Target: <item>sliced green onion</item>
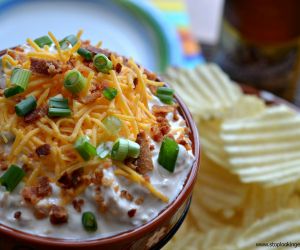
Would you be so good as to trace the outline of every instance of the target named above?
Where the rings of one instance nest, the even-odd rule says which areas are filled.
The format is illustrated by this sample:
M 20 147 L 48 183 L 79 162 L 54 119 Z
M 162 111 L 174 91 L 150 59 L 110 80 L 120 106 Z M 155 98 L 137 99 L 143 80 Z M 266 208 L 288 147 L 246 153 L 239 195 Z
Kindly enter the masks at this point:
M 63 108 L 49 108 L 48 112 L 48 116 L 51 117 L 67 117 L 71 116 L 71 112 L 72 113 L 70 109 L 68 107 L 67 109 Z
M 47 35 L 45 36 L 43 36 L 36 39 L 33 41 L 41 48 L 42 48 L 46 45 L 50 46 L 53 42 L 52 41 Z
M 11 165 L 8 169 L 0 178 L 0 184 L 5 187 L 7 191 L 12 192 L 21 181 L 25 175 L 25 173 L 23 169 L 16 165 Z
M 114 144 L 112 148 L 111 155 L 112 159 L 115 160 L 119 161 L 123 161 L 127 158 L 128 154 L 128 150 L 129 148 L 128 144 L 128 140 L 121 138 L 119 138 Z
M 69 71 L 65 74 L 64 82 L 64 86 L 66 89 L 72 93 L 76 94 L 83 90 L 84 89 L 86 84 L 86 80 L 78 70 L 74 69 Z
M 7 98 L 14 96 L 23 92 L 24 92 L 24 89 L 22 87 L 18 86 L 15 86 L 11 87 L 7 89 L 4 90 L 4 96 Z
M 107 131 L 108 132 L 113 135 L 115 135 L 120 131 L 122 124 L 121 120 L 120 119 L 116 117 L 111 115 L 112 116 L 108 116 L 102 120 L 102 122 L 104 125 Z
M 18 68 L 14 68 L 12 72 L 12 74 L 10 80 L 11 83 L 16 86 L 20 86 L 24 91 L 27 88 L 31 74 L 31 71 L 29 70 Z
M 77 151 L 85 161 L 87 161 L 91 159 L 91 157 L 93 157 L 97 154 L 96 149 L 90 142 L 90 140 L 88 136 L 81 136 L 83 137 L 78 138 L 74 145 L 74 146 Z
M 128 157 L 137 158 L 139 157 L 140 153 L 140 145 L 137 143 L 133 141 L 130 141 L 129 139 L 128 144 Z
M 160 100 L 161 101 L 166 104 L 170 104 L 169 105 L 173 104 L 173 96 L 160 94 L 157 94 L 157 96 Z
M 104 73 L 108 73 L 111 69 L 112 71 L 113 66 L 112 62 L 103 54 L 98 54 L 94 57 L 93 62 L 94 66 L 96 67 L 98 71 Z
M 179 147 L 177 143 L 172 139 L 168 137 L 165 137 L 162 143 L 160 150 L 158 159 L 158 163 L 163 167 L 170 172 L 174 172 L 175 167 L 178 155 L 179 149 Z
M 88 61 L 92 61 L 93 57 L 92 53 L 86 49 L 84 48 L 79 48 L 77 52 L 78 54 Z
M 82 221 L 83 227 L 84 227 L 86 231 L 90 232 L 94 232 L 97 231 L 98 226 L 97 225 L 97 221 L 95 215 L 91 212 L 84 212 L 82 215 Z
M 68 101 L 68 99 L 61 97 L 53 97 L 49 99 L 49 107 L 52 108 L 63 108 L 61 109 L 65 108 L 65 109 L 69 108 Z
M 107 158 L 110 154 L 112 149 L 112 144 L 113 146 L 112 142 L 105 142 L 101 144 L 97 147 L 97 154 L 99 157 L 99 158 L 103 159 Z
M 157 90 L 156 95 L 163 103 L 168 104 L 173 104 L 173 100 L 174 90 L 170 88 L 166 87 L 158 87 Z
M 15 108 L 16 114 L 19 116 L 24 116 L 26 115 L 35 109 L 37 105 L 36 98 L 33 96 L 29 96 L 29 97 L 25 99 L 16 105 Z
M 66 37 L 59 42 L 61 49 L 65 50 L 65 49 L 69 48 L 69 44 L 70 45 L 74 46 L 77 42 L 78 40 L 76 36 L 74 35 L 70 35 Z
M 107 99 L 111 101 L 112 100 L 116 97 L 118 92 L 117 89 L 110 87 L 108 87 L 104 89 L 103 94 L 105 97 Z
M 158 87 L 157 90 L 157 95 L 163 94 L 161 95 L 168 95 L 173 96 L 174 92 L 174 90 L 170 88 L 166 87 Z

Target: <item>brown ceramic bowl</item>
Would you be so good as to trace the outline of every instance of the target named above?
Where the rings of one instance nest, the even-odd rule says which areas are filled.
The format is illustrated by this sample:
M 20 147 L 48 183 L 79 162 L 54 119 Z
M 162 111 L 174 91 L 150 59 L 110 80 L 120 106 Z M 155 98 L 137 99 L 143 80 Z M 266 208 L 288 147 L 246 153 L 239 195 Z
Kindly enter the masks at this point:
M 179 111 L 185 120 L 190 131 L 190 138 L 192 142 L 192 147 L 195 158 L 193 165 L 182 190 L 174 202 L 173 202 L 153 220 L 135 229 L 110 237 L 93 240 L 85 240 L 76 241 L 42 237 L 22 232 L 0 224 L 0 250 L 37 250 L 41 249 L 46 250 L 72 249 L 107 250 L 131 250 L 154 249 L 159 249 L 176 231 L 182 222 L 188 209 L 192 193 L 193 186 L 196 179 L 200 158 L 200 148 L 197 128 L 187 107 L 178 96 L 174 96 L 179 105 Z M 0 56 L 4 55 L 6 51 L 1 51 Z

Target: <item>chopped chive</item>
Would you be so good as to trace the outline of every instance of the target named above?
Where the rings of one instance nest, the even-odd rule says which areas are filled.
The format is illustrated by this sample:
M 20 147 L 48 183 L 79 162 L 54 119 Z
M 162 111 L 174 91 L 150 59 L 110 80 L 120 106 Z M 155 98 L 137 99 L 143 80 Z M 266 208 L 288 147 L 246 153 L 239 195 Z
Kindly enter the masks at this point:
M 120 131 L 122 124 L 122 123 L 120 119 L 112 115 L 110 116 L 108 116 L 102 120 L 102 122 L 104 125 L 108 133 L 115 135 Z
M 93 57 L 92 53 L 86 49 L 84 48 L 79 48 L 77 52 L 78 54 L 88 61 L 92 61 Z
M 179 147 L 177 143 L 172 139 L 168 137 L 165 137 L 162 143 L 160 150 L 158 159 L 158 163 L 163 167 L 170 172 L 174 172 L 175 167 L 178 155 L 179 149 Z
M 104 73 L 108 73 L 111 69 L 112 71 L 113 66 L 112 62 L 103 54 L 98 54 L 94 57 L 93 62 L 94 66 L 96 67 L 98 71 Z
M 33 96 L 29 96 L 29 97 L 25 99 L 16 105 L 15 108 L 16 114 L 19 116 L 24 116 L 26 115 L 35 109 L 37 105 L 36 98 Z
M 46 45 L 50 46 L 53 42 L 52 41 L 47 35 L 45 36 L 43 36 L 36 39 L 33 41 L 41 48 L 42 48 Z
M 90 212 L 84 212 L 82 215 L 82 224 L 86 231 L 90 232 L 94 232 L 97 231 L 98 226 L 97 225 L 97 221 L 95 216 L 94 213 Z
M 158 87 L 157 90 L 156 95 L 163 103 L 168 104 L 173 104 L 173 100 L 174 90 L 170 88 L 166 87 Z
M 157 96 L 160 100 L 161 101 L 166 104 L 170 104 L 169 105 L 173 104 L 173 96 L 161 94 L 157 94 Z
M 65 49 L 69 48 L 69 44 L 70 45 L 74 46 L 77 42 L 78 40 L 76 36 L 74 35 L 70 35 L 66 37 L 59 42 L 61 49 L 65 50 Z
M 90 142 L 90 140 L 88 136 L 83 136 L 78 138 L 74 145 L 74 147 L 84 160 L 87 161 L 89 160 L 97 154 L 96 149 Z
M 29 70 L 18 68 L 14 68 L 12 72 L 12 74 L 10 80 L 11 83 L 16 86 L 20 86 L 24 91 L 27 88 L 31 74 L 31 71 Z
M 72 93 L 76 94 L 83 90 L 86 84 L 86 80 L 78 70 L 74 69 L 69 71 L 65 74 L 64 83 L 64 87 Z
M 137 143 L 133 141 L 128 140 L 128 157 L 137 158 L 139 157 L 140 153 L 140 145 Z
M 158 87 L 157 90 L 157 95 L 161 94 L 164 95 L 168 95 L 173 96 L 174 92 L 174 90 L 170 88 L 166 87 Z
M 104 89 L 103 94 L 105 98 L 111 101 L 112 100 L 116 97 L 118 92 L 117 89 L 110 87 L 108 87 Z
M 71 112 L 72 113 L 70 109 L 68 108 L 49 108 L 48 112 L 48 116 L 51 117 L 67 117 L 71 116 Z
M 0 178 L 0 184 L 5 187 L 7 191 L 12 192 L 21 181 L 25 175 L 25 173 L 23 169 L 16 165 L 11 165 L 8 169 Z
M 123 161 L 127 158 L 128 154 L 128 140 L 121 138 L 119 138 L 114 144 L 112 148 L 111 155 L 112 159 L 115 160 L 119 161 Z
M 14 86 L 9 88 L 8 88 L 4 90 L 4 96 L 7 98 L 14 96 L 23 92 L 24 92 L 24 89 L 22 87 L 18 86 Z
M 140 145 L 137 143 L 127 139 L 119 138 L 114 144 L 111 151 L 111 156 L 113 160 L 123 161 L 127 158 L 130 157 L 134 158 L 138 158 L 138 157 L 140 153 Z
M 97 147 L 97 155 L 98 155 L 100 159 L 104 159 L 108 157 L 110 155 L 112 148 L 112 142 L 105 142 L 101 144 Z
M 54 108 L 69 108 L 68 101 L 68 99 L 61 97 L 53 97 L 49 99 L 49 107 Z

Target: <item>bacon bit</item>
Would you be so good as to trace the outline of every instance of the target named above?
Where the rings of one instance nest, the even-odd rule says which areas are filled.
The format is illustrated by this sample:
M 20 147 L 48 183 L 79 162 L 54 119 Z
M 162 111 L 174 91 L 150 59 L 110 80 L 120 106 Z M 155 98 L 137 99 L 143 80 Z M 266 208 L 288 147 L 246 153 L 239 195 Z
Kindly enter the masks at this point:
M 120 73 L 122 69 L 122 65 L 119 63 L 117 63 L 115 67 L 115 71 L 119 74 Z
M 27 123 L 32 123 L 47 115 L 48 113 L 48 107 L 46 104 L 46 106 L 39 108 L 35 109 L 35 110 L 24 117 L 24 122 Z
M 156 74 L 147 70 L 148 69 L 144 69 L 144 72 L 149 80 L 158 81 L 159 81 L 159 80 Z
M 182 134 L 181 134 L 177 140 L 176 141 L 177 143 L 182 145 L 187 149 L 185 150 L 190 150 L 192 149 L 190 143 L 191 145 L 189 138 Z
M 129 201 L 133 201 L 133 196 L 126 190 L 122 190 L 120 196 L 120 197 Z
M 72 202 L 72 204 L 75 210 L 79 213 L 81 213 L 82 209 L 81 209 L 84 204 L 84 200 L 82 199 L 74 199 Z
M 34 215 L 36 219 L 43 219 L 48 217 L 49 216 L 50 208 L 49 206 L 35 206 L 34 209 Z
M 25 187 L 22 191 L 22 195 L 24 200 L 32 204 L 35 204 L 41 199 L 52 194 L 52 188 L 49 182 L 49 178 L 45 176 L 43 176 L 38 178 L 38 184 L 35 186 L 29 187 Z
M 14 213 L 14 217 L 17 221 L 18 220 L 20 219 L 22 214 L 21 211 L 18 211 Z
M 80 168 L 74 171 L 70 174 L 66 173 L 66 172 L 59 178 L 58 183 L 60 184 L 61 188 L 65 189 L 69 189 L 78 187 L 83 181 L 82 177 L 84 172 L 83 168 Z
M 173 112 L 174 112 L 175 107 L 170 105 L 158 106 L 160 105 L 153 105 L 152 109 L 152 113 L 157 117 L 165 117 L 168 113 Z
M 109 50 L 100 48 L 97 48 L 93 46 L 89 45 L 88 44 L 85 48 L 89 51 L 95 55 L 96 54 L 100 53 L 106 55 L 110 60 L 111 58 L 112 51 L 111 53 Z
M 1 160 L 0 163 L 0 168 L 2 171 L 6 171 L 8 168 L 8 164 L 4 161 Z
M 112 186 L 113 182 L 113 179 L 108 178 L 104 177 L 103 179 L 102 177 L 102 185 L 106 187 L 108 187 Z
M 91 91 L 91 93 L 84 97 L 80 99 L 81 102 L 85 104 L 91 103 L 95 101 L 97 99 L 103 96 L 102 92 L 107 86 L 108 88 L 108 84 L 104 82 L 100 85 L 96 85 Z
M 155 145 L 151 144 L 149 148 L 152 152 L 155 148 Z
M 49 216 L 50 218 L 50 222 L 54 225 L 62 224 L 67 222 L 68 220 L 68 214 L 67 210 L 63 207 L 62 206 L 52 205 L 51 209 L 50 210 Z
M 150 150 L 149 143 L 149 142 L 144 131 L 142 131 L 137 135 L 137 139 L 136 141 L 140 146 L 140 154 L 136 161 L 137 165 L 137 172 L 141 174 L 145 174 L 149 171 L 152 171 L 154 167 L 153 166 L 152 158 L 152 154 Z
M 138 78 L 134 78 L 133 82 L 134 86 L 134 88 L 136 88 L 138 84 Z
M 148 87 L 153 95 L 156 95 L 157 91 L 157 87 L 152 85 L 149 85 Z
M 107 210 L 108 209 L 103 197 L 103 195 L 102 195 L 100 187 L 97 187 L 95 190 L 95 195 L 94 197 L 95 201 L 99 208 L 99 210 L 101 213 L 105 213 Z
M 146 175 L 143 175 L 145 181 L 150 183 L 150 176 L 145 174 Z
M 51 146 L 48 144 L 44 144 L 40 146 L 36 149 L 36 153 L 39 157 L 43 156 L 46 156 L 50 154 L 51 150 Z
M 174 108 L 173 113 L 173 119 L 174 121 L 178 121 L 179 120 L 179 116 L 176 108 Z
M 27 164 L 23 164 L 22 166 L 22 170 L 23 169 L 25 173 L 29 173 L 31 170 L 31 169 Z
M 158 117 L 157 118 L 157 124 L 152 127 L 151 126 L 150 132 L 151 136 L 154 141 L 159 142 L 163 139 L 163 137 L 169 133 L 171 128 L 169 123 L 167 119 L 164 117 L 160 117 L 162 116 Z
M 135 202 L 136 205 L 140 205 L 143 204 L 144 200 L 144 198 L 142 197 L 140 197 L 136 199 Z
M 92 183 L 94 183 L 96 185 L 102 185 L 102 181 L 104 174 L 103 175 L 103 170 L 101 169 L 97 169 L 96 171 L 95 169 L 94 176 L 92 178 Z
M 113 188 L 116 193 L 119 191 L 119 185 L 115 185 Z
M 62 73 L 62 66 L 60 62 L 56 60 L 49 60 L 34 58 L 30 58 L 31 66 L 30 68 L 32 72 L 39 74 L 50 76 L 52 76 L 56 74 Z
M 135 216 L 137 209 L 132 209 L 128 211 L 128 216 L 131 218 Z

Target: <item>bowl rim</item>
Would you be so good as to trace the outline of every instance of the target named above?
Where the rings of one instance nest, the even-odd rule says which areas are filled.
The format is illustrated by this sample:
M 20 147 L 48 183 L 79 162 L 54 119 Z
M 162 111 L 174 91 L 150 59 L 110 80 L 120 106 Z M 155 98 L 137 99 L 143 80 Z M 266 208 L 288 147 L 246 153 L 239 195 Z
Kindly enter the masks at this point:
M 176 213 L 176 212 L 187 199 L 191 193 L 197 176 L 201 156 L 200 151 L 200 144 L 198 130 L 196 125 L 189 110 L 180 97 L 176 93 L 174 96 L 179 106 L 179 112 L 183 117 L 190 131 L 190 137 L 192 144 L 193 153 L 195 158 L 188 175 L 186 178 L 184 185 L 180 192 L 173 202 L 171 203 L 153 219 L 142 225 L 136 228 L 125 231 L 114 235 L 101 238 L 83 240 L 61 239 L 35 235 L 6 226 L 7 225 L 0 224 L 0 234 L 7 236 L 11 238 L 16 238 L 24 242 L 37 245 L 45 245 L 53 247 L 94 247 L 107 246 L 111 244 L 124 243 L 128 241 L 128 239 L 138 239 L 160 227 L 163 223 Z M 7 49 L 0 51 L 0 57 L 6 53 Z

